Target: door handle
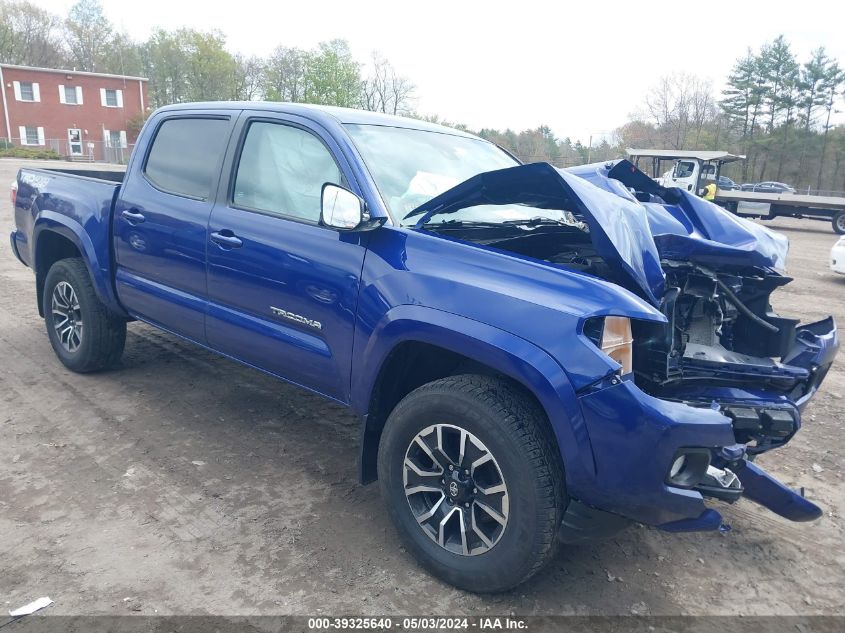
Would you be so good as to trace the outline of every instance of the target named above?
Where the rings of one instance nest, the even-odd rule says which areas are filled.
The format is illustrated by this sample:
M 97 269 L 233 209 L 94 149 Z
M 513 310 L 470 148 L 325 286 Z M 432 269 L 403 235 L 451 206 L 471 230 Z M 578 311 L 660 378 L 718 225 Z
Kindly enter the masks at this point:
M 220 247 L 224 249 L 229 249 L 240 248 L 243 243 L 241 239 L 235 236 L 233 232 L 227 229 L 225 229 L 219 232 L 211 232 L 210 237 L 211 241 L 215 243 Z
M 121 214 L 121 217 L 126 220 L 130 223 L 134 225 L 139 224 L 145 221 L 145 216 L 139 212 L 135 209 L 124 210 Z

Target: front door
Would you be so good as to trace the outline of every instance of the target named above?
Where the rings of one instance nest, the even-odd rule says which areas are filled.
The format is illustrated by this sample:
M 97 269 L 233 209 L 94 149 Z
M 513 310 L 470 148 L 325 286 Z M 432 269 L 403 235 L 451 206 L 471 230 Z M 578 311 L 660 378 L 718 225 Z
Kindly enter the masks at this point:
M 135 153 L 115 208 L 113 221 L 116 259 L 116 288 L 122 304 L 131 315 L 199 342 L 205 342 L 206 276 L 206 232 L 219 181 L 220 170 L 235 116 L 229 111 L 191 115 L 188 111 L 164 113 L 148 122 L 150 132 Z
M 293 116 L 244 113 L 235 131 L 240 140 L 228 160 L 231 186 L 212 211 L 208 233 L 208 312 L 206 322 L 208 345 L 283 378 L 344 402 L 348 401 L 352 347 L 361 269 L 365 253 L 366 233 L 345 233 L 319 225 L 321 188 L 325 182 L 337 183 L 358 191 L 344 157 L 331 137 L 305 119 Z
M 70 128 L 68 131 L 68 140 L 69 156 L 83 156 L 83 146 L 81 129 L 75 128 Z
M 681 159 L 675 165 L 671 177 L 671 182 L 668 186 L 678 187 L 694 193 L 699 177 L 699 165 L 697 161 L 693 159 Z

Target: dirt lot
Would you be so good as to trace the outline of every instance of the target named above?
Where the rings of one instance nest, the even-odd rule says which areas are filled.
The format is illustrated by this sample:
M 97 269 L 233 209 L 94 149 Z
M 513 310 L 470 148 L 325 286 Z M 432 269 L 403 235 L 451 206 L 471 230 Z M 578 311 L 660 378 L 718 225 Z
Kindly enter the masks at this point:
M 825 517 L 812 524 L 792 524 L 748 502 L 722 508 L 732 531 L 674 536 L 639 526 L 608 542 L 565 550 L 543 573 L 511 594 L 482 598 L 443 585 L 422 572 L 402 547 L 383 510 L 376 487 L 356 484 L 357 421 L 344 409 L 141 324 L 131 324 L 122 366 L 108 373 L 83 376 L 67 372 L 54 356 L 36 310 L 33 274 L 13 258 L 7 237 L 14 223 L 5 192 L 0 205 L 0 525 L 0 607 L 9 609 L 46 595 L 54 599 L 53 614 L 595 614 L 845 614 L 845 468 L 845 363 L 840 360 L 805 416 L 805 427 L 788 447 L 759 461 L 791 486 L 805 486 L 808 496 L 825 507 Z M 832 313 L 845 324 L 845 279 L 828 272 L 828 251 L 836 239 L 828 224 L 783 219 L 771 225 L 792 239 L 789 273 L 797 280 L 776 295 L 776 309 L 811 321 Z M 0 160 L 0 188 L 5 191 L 21 162 Z

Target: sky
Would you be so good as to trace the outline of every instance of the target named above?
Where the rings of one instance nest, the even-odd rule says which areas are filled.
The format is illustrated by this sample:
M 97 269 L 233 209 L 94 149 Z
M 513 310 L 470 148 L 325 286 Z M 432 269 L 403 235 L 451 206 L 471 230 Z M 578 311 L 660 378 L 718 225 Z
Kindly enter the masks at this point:
M 101 0 L 107 15 L 117 27 L 137 39 L 145 39 L 154 28 L 174 29 L 185 27 L 223 32 L 230 51 L 266 56 L 278 45 L 312 48 L 320 41 L 345 38 L 358 61 L 366 62 L 374 49 L 386 57 L 397 70 L 417 84 L 415 110 L 476 129 L 484 127 L 524 129 L 547 124 L 557 136 L 586 142 L 606 136 L 641 106 L 649 88 L 663 75 L 681 71 L 711 79 L 718 92 L 736 59 L 783 33 L 801 62 L 818 46 L 822 46 L 845 67 L 845 6 L 835 0 L 767 1 L 654 2 L 605 0 L 579 3 L 522 1 L 428 0 L 424 2 L 349 0 L 259 1 Z M 63 16 L 74 1 L 60 0 L 33 0 L 40 6 Z

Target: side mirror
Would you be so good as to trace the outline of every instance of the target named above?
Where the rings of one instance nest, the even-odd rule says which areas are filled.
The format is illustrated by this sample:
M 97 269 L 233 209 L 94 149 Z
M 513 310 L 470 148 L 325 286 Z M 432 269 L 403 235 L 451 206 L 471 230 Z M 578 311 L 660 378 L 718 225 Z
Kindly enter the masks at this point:
M 365 230 L 369 227 L 370 217 L 367 211 L 365 201 L 349 190 L 331 183 L 325 183 L 322 188 L 321 199 L 321 224 L 344 231 Z

